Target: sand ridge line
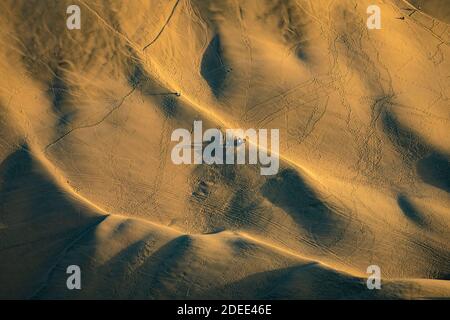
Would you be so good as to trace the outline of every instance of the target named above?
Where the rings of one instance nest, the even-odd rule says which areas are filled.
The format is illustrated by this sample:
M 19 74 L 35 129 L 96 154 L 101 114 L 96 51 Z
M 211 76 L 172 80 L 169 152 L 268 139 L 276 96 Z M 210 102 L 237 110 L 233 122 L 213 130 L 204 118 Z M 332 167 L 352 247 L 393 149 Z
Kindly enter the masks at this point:
M 47 158 L 30 146 L 29 154 L 39 161 L 44 167 L 57 184 L 65 191 L 73 196 L 81 202 L 88 205 L 104 215 L 101 218 L 101 222 L 111 216 L 115 216 L 132 220 L 137 220 L 154 226 L 161 229 L 165 229 L 171 232 L 174 232 L 181 236 L 198 237 L 207 236 L 204 234 L 188 234 L 175 228 L 157 223 L 150 220 L 133 217 L 115 213 L 107 213 L 107 211 L 102 208 L 77 192 L 67 184 L 62 182 L 64 180 L 63 176 L 57 167 L 54 166 Z M 265 246 L 269 248 L 298 258 L 303 260 L 307 260 L 324 266 L 339 272 L 344 272 L 356 276 L 361 276 L 355 271 L 341 270 L 328 264 L 318 260 L 305 257 L 289 250 L 276 245 L 262 240 L 246 233 L 241 232 L 221 231 L 223 232 L 233 234 Z M 54 174 L 50 173 L 54 170 Z
M 192 99 L 183 94 L 184 95 L 179 95 L 181 99 L 185 98 L 194 109 L 201 112 L 211 119 L 228 128 L 237 128 L 240 126 L 234 126 L 228 121 L 222 118 L 214 112 L 207 108 L 202 106 L 197 103 Z M 107 28 L 111 30 L 117 35 L 122 38 L 128 43 L 136 50 L 136 54 L 140 54 L 139 46 L 132 41 L 125 35 L 115 29 L 109 24 L 93 9 L 83 0 L 80 0 L 82 4 L 86 6 Z M 164 81 L 171 91 L 176 92 L 181 92 L 175 89 L 176 87 L 174 84 L 167 80 L 168 76 L 163 74 L 162 74 L 161 70 L 163 70 L 160 65 L 156 63 L 150 56 L 146 55 L 144 59 L 138 56 L 138 59 L 146 65 L 149 58 L 152 64 L 156 65 L 159 74 L 164 77 Z M 305 167 L 295 162 L 294 160 L 280 154 L 275 154 L 280 158 L 294 166 L 302 171 L 306 172 L 310 175 L 313 175 L 311 171 L 306 169 Z M 262 150 L 267 151 L 262 148 Z M 164 86 L 164 83 L 161 84 Z
M 144 51 L 149 47 L 155 43 L 159 38 L 170 21 L 180 1 L 181 0 L 176 0 L 176 2 L 173 7 L 166 21 L 155 38 L 142 49 Z

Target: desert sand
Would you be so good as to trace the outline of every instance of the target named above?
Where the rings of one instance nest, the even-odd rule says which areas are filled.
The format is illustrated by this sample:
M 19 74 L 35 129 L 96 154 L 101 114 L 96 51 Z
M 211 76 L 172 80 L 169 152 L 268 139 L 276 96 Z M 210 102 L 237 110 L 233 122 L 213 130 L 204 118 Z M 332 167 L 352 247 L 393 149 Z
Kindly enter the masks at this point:
M 381 299 L 450 298 L 450 26 L 449 1 L 355 0 L 257 0 L 239 1 L 167 0 L 92 1 L 2 0 L 0 10 L 0 299 L 41 299 Z M 280 171 L 274 176 L 261 176 L 255 165 L 174 165 L 170 159 L 172 130 L 192 127 L 194 119 L 211 128 L 276 128 L 280 130 Z M 78 264 L 82 273 L 82 290 L 66 289 L 66 267 Z M 368 265 L 379 265 L 382 273 L 382 290 L 369 290 L 366 285 Z M 366 8 L 373 3 L 381 8 L 382 30 L 368 30 Z M 71 3 L 81 7 L 81 30 L 66 29 L 67 8 Z

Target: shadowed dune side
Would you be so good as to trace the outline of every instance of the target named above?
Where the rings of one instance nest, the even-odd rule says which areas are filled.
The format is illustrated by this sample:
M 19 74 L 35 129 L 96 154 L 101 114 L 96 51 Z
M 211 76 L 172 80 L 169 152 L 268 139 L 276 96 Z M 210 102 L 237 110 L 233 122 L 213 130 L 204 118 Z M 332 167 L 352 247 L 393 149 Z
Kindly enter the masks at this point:
M 2 258 L 0 264 L 0 282 L 2 286 L 0 297 L 5 298 L 29 298 L 46 283 L 48 274 L 53 267 L 78 238 L 103 220 L 103 214 L 96 211 L 88 205 L 81 204 L 69 193 L 61 189 L 44 167 L 33 156 L 27 146 L 23 145 L 0 163 L 0 211 L 1 221 L 4 227 L 0 231 L 0 250 Z
M 438 297 L 447 295 L 450 289 L 445 281 L 390 281 L 385 284 L 382 291 L 370 291 L 366 289 L 365 279 L 334 271 L 318 263 L 279 251 L 240 235 L 227 232 L 198 236 L 181 235 L 164 227 L 152 225 L 144 221 L 114 216 L 110 216 L 100 225 L 85 236 L 70 251 L 54 270 L 45 289 L 40 292 L 38 298 L 93 298 L 99 290 L 104 293 L 103 298 L 121 299 L 128 298 L 153 299 L 211 299 L 224 298 L 245 299 L 249 298 L 268 299 L 303 298 L 309 299 L 320 298 L 342 299 L 349 298 L 388 298 L 433 296 Z M 79 261 L 86 275 L 83 290 L 77 291 L 62 290 L 66 277 L 64 267 L 69 261 Z M 104 246 L 110 249 L 103 251 Z
M 339 223 L 338 216 L 321 201 L 317 197 L 314 192 L 311 190 L 294 170 L 285 169 L 278 174 L 273 178 L 268 179 L 266 183 L 261 187 L 262 195 L 275 205 L 280 207 L 291 215 L 298 223 L 298 225 L 304 228 L 319 238 L 324 235 L 329 235 L 334 232 L 339 232 L 342 227 Z
M 220 40 L 220 36 L 216 35 L 210 42 L 204 53 L 201 64 L 201 74 L 210 86 L 212 91 L 215 96 L 219 96 L 223 88 L 226 78 L 227 74 L 229 70 L 224 59 L 221 46 Z
M 399 154 L 403 157 L 404 161 L 413 166 L 422 180 L 427 183 L 450 193 L 449 179 L 450 165 L 450 156 L 444 154 L 425 142 L 413 132 L 399 123 L 395 115 L 386 111 L 383 116 L 383 125 L 389 138 L 397 149 Z
M 255 274 L 235 283 L 213 290 L 202 297 L 207 297 L 213 295 L 225 298 L 230 297 L 237 297 L 241 299 L 287 299 L 333 299 L 337 300 L 356 299 L 398 299 L 399 297 L 413 299 L 420 299 L 430 295 L 437 299 L 447 296 L 448 284 L 444 281 L 387 281 L 383 286 L 383 291 L 360 289 L 366 285 L 365 279 L 351 277 L 319 266 L 313 263 Z
M 450 157 L 435 151 L 430 154 L 422 159 L 418 161 L 417 166 L 418 174 L 422 177 L 423 181 L 429 184 L 446 191 L 450 193 Z
M 446 23 L 450 23 L 450 9 L 446 0 L 406 0 L 411 4 L 418 9 Z
M 426 220 L 426 216 L 425 218 L 422 213 L 420 213 L 408 199 L 408 198 L 402 195 L 401 194 L 398 198 L 398 203 L 403 212 L 413 223 L 417 224 L 421 227 L 427 227 L 428 224 Z

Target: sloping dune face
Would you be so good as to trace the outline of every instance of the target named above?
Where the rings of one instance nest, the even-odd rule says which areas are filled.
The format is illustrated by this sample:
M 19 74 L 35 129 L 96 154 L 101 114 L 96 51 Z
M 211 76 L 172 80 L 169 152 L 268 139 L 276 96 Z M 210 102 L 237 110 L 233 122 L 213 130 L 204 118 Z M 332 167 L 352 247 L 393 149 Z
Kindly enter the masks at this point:
M 444 1 L 423 1 L 289 0 L 209 1 L 198 0 L 108 1 L 80 1 L 4 0 L 0 5 L 0 298 L 235 298 L 272 299 L 305 298 L 450 298 L 450 99 L 450 28 L 448 15 L 437 9 Z M 195 119 L 206 128 L 280 129 L 279 169 L 275 175 L 261 175 L 259 165 L 173 164 L 171 133 L 179 127 L 192 131 Z M 68 290 L 66 280 L 68 265 L 79 265 L 83 290 Z M 368 5 L 380 6 L 382 29 L 370 31 L 366 25 Z M 367 289 L 367 267 L 375 265 L 381 269 L 381 290 Z M 68 5 L 78 5 L 81 12 L 81 29 L 67 29 Z
M 441 20 L 445 22 L 450 23 L 450 8 L 447 0 L 409 0 L 408 2 L 419 10 L 424 12 L 433 17 Z

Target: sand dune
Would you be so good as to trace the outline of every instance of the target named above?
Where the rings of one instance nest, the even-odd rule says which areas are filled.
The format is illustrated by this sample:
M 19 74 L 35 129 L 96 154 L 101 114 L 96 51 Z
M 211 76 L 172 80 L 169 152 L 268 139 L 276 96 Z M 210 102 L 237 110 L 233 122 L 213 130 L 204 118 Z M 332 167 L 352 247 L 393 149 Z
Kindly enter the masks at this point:
M 366 8 L 374 1 L 338 0 L 203 1 L 199 0 L 151 1 L 6 1 L 0 3 L 0 270 L 0 298 L 108 298 L 193 299 L 198 298 L 317 299 L 450 298 L 450 144 L 448 140 L 450 79 L 450 22 L 445 1 L 375 1 L 382 10 L 382 30 L 368 30 Z M 262 176 L 257 165 L 175 165 L 171 160 L 171 133 L 178 128 L 192 129 L 194 120 L 201 120 L 205 128 L 263 128 L 280 130 L 280 169 L 275 176 Z M 82 30 L 66 29 L 66 7 L 76 3 L 82 11 Z M 66 290 L 67 265 L 81 266 L 83 290 Z M 382 290 L 366 289 L 367 266 L 379 265 L 382 272 Z

